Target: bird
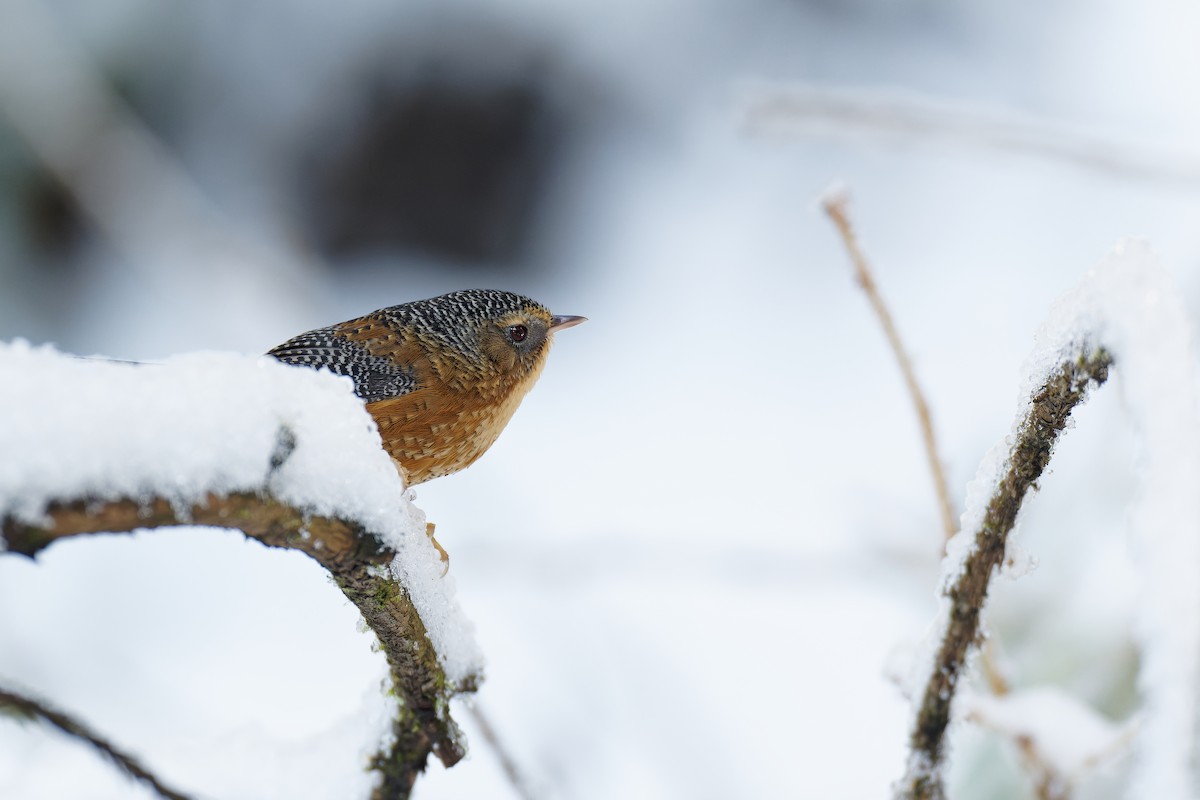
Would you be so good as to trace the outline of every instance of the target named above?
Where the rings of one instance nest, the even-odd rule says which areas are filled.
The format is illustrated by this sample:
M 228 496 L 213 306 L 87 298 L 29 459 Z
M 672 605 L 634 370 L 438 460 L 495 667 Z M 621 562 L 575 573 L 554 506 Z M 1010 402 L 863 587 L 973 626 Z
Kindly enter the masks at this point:
M 376 424 L 385 450 L 391 457 L 408 488 L 467 468 L 491 447 L 541 373 L 555 333 L 587 321 L 583 316 L 553 315 L 545 306 L 523 295 L 497 290 L 471 289 L 388 307 L 338 324 L 305 332 L 269 350 L 267 355 L 287 364 L 324 369 L 349 378 Z

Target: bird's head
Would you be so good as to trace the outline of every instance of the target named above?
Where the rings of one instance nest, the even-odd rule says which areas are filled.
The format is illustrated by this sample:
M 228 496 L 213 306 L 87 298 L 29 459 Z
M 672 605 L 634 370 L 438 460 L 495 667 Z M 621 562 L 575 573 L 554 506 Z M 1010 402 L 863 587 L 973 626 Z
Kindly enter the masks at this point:
M 544 306 L 525 296 L 497 290 L 462 290 L 397 307 L 404 310 L 405 321 L 418 332 L 418 337 L 429 345 L 429 352 L 456 356 L 443 377 L 455 384 L 454 374 L 461 380 L 472 379 L 486 385 L 508 388 L 537 377 L 541 370 L 554 333 L 586 321 L 582 316 L 555 316 Z

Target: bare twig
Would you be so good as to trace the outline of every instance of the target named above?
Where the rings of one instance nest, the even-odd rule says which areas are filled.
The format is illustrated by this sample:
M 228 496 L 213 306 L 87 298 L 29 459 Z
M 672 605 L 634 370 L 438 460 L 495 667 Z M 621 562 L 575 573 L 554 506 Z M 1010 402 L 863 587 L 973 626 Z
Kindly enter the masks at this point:
M 486 743 L 490 746 L 497 757 L 508 780 L 517 795 L 523 800 L 536 800 L 537 795 L 530 787 L 528 782 L 518 766 L 515 759 L 508 750 L 493 727 L 488 717 L 479 706 L 478 700 L 470 700 L 466 703 L 466 707 L 475 721 Z
M 894 354 L 904 375 L 921 426 L 927 459 L 933 479 L 947 541 L 957 533 L 948 487 L 938 450 L 930 412 L 889 311 L 875 283 L 867 261 L 859 245 L 847 212 L 847 197 L 843 192 L 827 194 L 822 206 L 838 228 L 856 270 L 856 277 L 880 319 Z M 1071 783 L 1056 773 L 1053 767 L 1040 758 L 1032 741 L 1016 737 L 1015 742 L 1025 769 L 1033 781 L 1038 800 L 1068 800 Z M 1011 687 L 995 662 L 993 640 L 989 639 L 980 650 L 981 669 L 989 689 L 996 695 L 1007 695 Z
M 754 133 L 793 136 L 834 135 L 841 142 L 862 138 L 942 143 L 1040 158 L 1119 177 L 1176 185 L 1193 189 L 1200 184 L 1200 153 L 1175 151 L 1118 140 L 1010 110 L 980 108 L 910 92 L 798 84 L 748 86 L 745 116 L 748 128 Z
M 301 550 L 325 567 L 377 636 L 388 661 L 395 690 L 401 701 L 398 718 L 393 723 L 394 741 L 374 758 L 372 765 L 384 778 L 373 796 L 378 800 L 407 798 L 418 775 L 423 771 L 432 752 L 449 768 L 465 755 L 460 732 L 447 711 L 452 694 L 475 691 L 475 678 L 460 686 L 449 685 L 419 614 L 403 586 L 382 567 L 396 556 L 358 525 L 331 517 L 311 516 L 265 495 L 238 493 L 225 496 L 210 494 L 205 501 L 181 510 L 162 498 L 97 502 L 64 500 L 50 505 L 46 512 L 51 524 L 42 527 L 10 518 L 0 520 L 8 551 L 32 557 L 55 541 L 77 535 L 183 525 L 201 525 L 239 529 L 267 546 Z
M 1029 778 L 1034 797 L 1038 800 L 1069 800 L 1072 790 L 1072 780 L 1061 774 L 1054 764 L 1042 757 L 1036 739 L 1028 733 L 1005 730 L 990 723 L 986 716 L 977 711 L 964 715 L 966 719 L 984 728 L 991 728 L 1012 743 L 1016 750 L 1024 772 Z M 1008 694 L 1005 690 L 994 694 Z
M 989 689 L 994 695 L 1001 696 L 1008 694 L 1011 690 L 1011 686 L 1007 678 L 1001 671 L 997 665 L 995 651 L 995 638 L 987 638 L 980 647 L 981 665 L 984 679 Z
M 1025 736 L 1009 736 L 1019 754 L 1023 770 L 1031 779 L 1037 800 L 1068 800 L 1072 791 L 1072 782 L 1060 774 L 1053 764 L 1042 758 L 1033 740 Z M 995 696 L 1002 696 L 1009 694 L 1012 688 L 1006 677 L 997 667 L 993 637 L 985 640 L 980 649 L 979 663 L 981 672 L 988 687 Z
M 1021 755 L 1025 770 L 1033 778 L 1033 787 L 1037 800 L 1069 800 L 1072 793 L 1072 784 L 1059 775 L 1055 767 L 1042 759 L 1033 741 L 1026 737 L 1015 737 L 1014 741 Z
M 943 800 L 945 795 L 941 777 L 944 736 L 950 717 L 950 707 L 969 649 L 978 643 L 981 614 L 992 575 L 1004 558 L 1008 537 L 1024 499 L 1047 466 L 1053 448 L 1074 407 L 1084 399 L 1090 387 L 1104 383 L 1113 359 L 1105 350 L 1099 348 L 1062 363 L 1037 392 L 1013 442 L 1003 478 L 998 483 L 958 575 L 944 592 L 949 601 L 945 631 L 921 699 L 910 742 L 911 750 L 906 774 L 897 787 L 897 797 L 907 800 Z
M 962 698 L 969 704 L 963 718 L 994 732 L 1013 744 L 1029 778 L 1033 795 L 1038 800 L 1069 800 L 1080 778 L 1087 772 L 1103 762 L 1112 760 L 1117 754 L 1128 747 L 1139 727 L 1136 717 L 1118 726 L 1104 725 L 1107 729 L 1102 739 L 1097 734 L 1097 721 L 1076 714 L 1092 711 L 1082 704 L 1072 710 L 1073 700 L 1054 710 L 1054 728 L 1048 727 L 1049 717 L 1032 719 L 1028 716 L 1030 708 L 1045 708 L 1053 700 L 1052 696 L 1044 698 L 1027 697 L 1016 701 L 1024 707 L 1005 709 L 992 701 L 980 702 L 979 698 Z M 1055 744 L 1064 734 L 1080 736 L 1091 742 L 1086 750 L 1068 754 Z
M 854 267 L 856 280 L 868 298 L 880 322 L 901 371 L 918 418 L 929 468 L 933 479 L 945 541 L 957 534 L 957 525 L 944 471 L 939 455 L 938 447 L 929 408 L 890 312 L 879 291 L 865 256 L 860 247 L 847 212 L 848 199 L 843 192 L 829 192 L 823 200 L 823 208 L 838 229 Z
M 1016 747 L 1021 760 L 1022 767 L 1033 783 L 1037 800 L 1068 800 L 1071 790 L 1071 783 L 1058 774 L 1053 765 L 1041 758 L 1034 743 L 1030 738 L 1022 736 L 1009 737 Z M 1009 694 L 1012 688 L 1007 678 L 997 666 L 995 652 L 995 640 L 994 636 L 983 641 L 979 648 L 980 652 L 979 660 L 980 670 L 988 688 L 995 696 L 1004 696 Z
M 164 785 L 155 775 L 145 768 L 133 756 L 123 752 L 80 721 L 22 693 L 0 688 L 0 714 L 8 714 L 22 719 L 43 721 L 70 737 L 77 739 L 89 745 L 129 777 L 146 784 L 161 797 L 167 800 L 188 800 L 188 796 Z

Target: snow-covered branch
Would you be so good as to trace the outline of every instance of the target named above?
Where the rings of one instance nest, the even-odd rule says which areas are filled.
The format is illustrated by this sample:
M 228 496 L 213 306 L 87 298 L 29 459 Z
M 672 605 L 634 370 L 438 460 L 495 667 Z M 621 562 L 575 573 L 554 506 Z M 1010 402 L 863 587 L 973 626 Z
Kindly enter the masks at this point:
M 1087 350 L 1063 362 L 1037 391 L 1013 441 L 1007 467 L 987 505 L 985 514 L 964 554 L 949 553 L 948 560 L 961 559 L 957 574 L 943 592 L 949 604 L 945 614 L 945 628 L 929 678 L 923 690 L 912 736 L 908 771 L 900 787 L 899 796 L 924 800 L 944 797 L 940 768 L 944 753 L 944 735 L 950 720 L 951 703 L 970 648 L 979 641 L 981 614 L 992 576 L 1005 559 L 1008 538 L 1025 497 L 1043 473 L 1059 435 L 1066 426 L 1071 411 L 1085 398 L 1090 387 L 1105 382 L 1112 359 L 1104 349 Z
M 981 615 L 991 578 L 1006 560 L 1009 540 L 1024 498 L 1037 484 L 1073 408 L 1114 369 L 1120 373 L 1122 396 L 1142 441 L 1138 502 L 1130 516 L 1136 558 L 1143 576 L 1137 633 L 1142 658 L 1138 682 L 1144 696 L 1130 798 L 1194 797 L 1200 664 L 1200 627 L 1193 622 L 1200 603 L 1200 403 L 1191 326 L 1177 287 L 1143 242 L 1127 241 L 1056 306 L 1037 338 L 1037 345 L 1025 369 L 1028 401 L 1018 415 L 1015 431 L 989 453 L 971 486 L 960 532 L 952 541 L 943 565 L 942 602 L 923 672 L 907 770 L 895 793 L 901 798 L 942 798 L 946 727 L 969 652 L 981 639 Z M 1059 744 L 1080 737 L 1078 724 L 1045 724 L 1045 716 L 1025 716 L 1022 736 L 1038 743 L 1040 758 L 1073 750 Z M 1070 775 L 1090 759 L 1073 756 L 1054 764 L 1056 774 Z M 1124 738 L 1105 734 L 1091 739 L 1106 742 Z
M 97 503 L 84 500 L 52 503 L 45 511 L 49 521 L 36 525 L 4 519 L 3 534 L 9 552 L 32 556 L 56 541 L 81 534 L 130 532 L 141 529 L 187 525 L 232 527 L 269 546 L 300 550 L 324 566 L 376 635 L 389 664 L 393 685 L 404 701 L 394 725 L 394 741 L 375 758 L 373 766 L 384 775 L 379 797 L 390 798 L 407 795 L 432 750 L 447 767 L 456 763 L 465 755 L 458 731 L 443 709 L 450 693 L 474 690 L 474 681 L 447 689 L 445 676 L 417 610 L 400 583 L 385 566 L 396 556 L 361 527 L 336 518 L 312 516 L 268 497 L 245 493 L 221 496 L 213 494 L 189 508 L 177 508 L 163 498 L 126 499 Z
M 0 520 L 3 550 L 32 556 L 55 541 L 80 534 L 195 524 L 239 529 L 268 546 L 301 550 L 325 567 L 374 632 L 388 660 L 393 688 L 401 702 L 391 733 L 371 765 L 382 775 L 375 797 L 406 797 L 431 752 L 449 767 L 465 755 L 460 733 L 446 711 L 452 695 L 473 690 L 481 676 L 481 660 L 435 549 L 426 534 L 423 514 L 413 507 L 362 405 L 344 379 L 263 359 L 211 354 L 181 357 L 157 366 L 82 360 L 19 343 L 0 349 Z

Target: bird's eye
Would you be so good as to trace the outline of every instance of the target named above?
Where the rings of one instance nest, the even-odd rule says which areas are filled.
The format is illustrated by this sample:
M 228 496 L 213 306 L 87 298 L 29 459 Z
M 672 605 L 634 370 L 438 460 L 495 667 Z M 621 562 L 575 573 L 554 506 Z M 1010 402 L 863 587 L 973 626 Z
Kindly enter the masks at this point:
M 507 329 L 508 338 L 515 343 L 520 343 L 526 340 L 529 332 L 527 327 L 524 325 L 510 325 Z

